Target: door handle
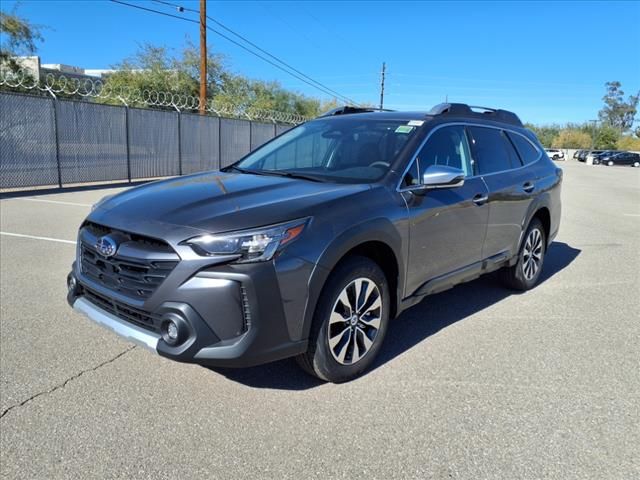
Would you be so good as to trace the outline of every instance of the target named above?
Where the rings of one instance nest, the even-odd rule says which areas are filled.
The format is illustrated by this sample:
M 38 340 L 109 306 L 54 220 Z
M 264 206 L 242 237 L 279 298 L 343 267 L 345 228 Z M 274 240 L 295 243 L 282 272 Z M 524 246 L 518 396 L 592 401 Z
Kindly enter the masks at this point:
M 524 192 L 529 193 L 530 193 L 534 190 L 535 186 L 533 182 L 528 181 L 523 184 L 523 188 Z
M 482 205 L 488 201 L 488 195 L 486 194 L 478 194 L 474 196 L 472 200 L 475 204 L 479 206 Z

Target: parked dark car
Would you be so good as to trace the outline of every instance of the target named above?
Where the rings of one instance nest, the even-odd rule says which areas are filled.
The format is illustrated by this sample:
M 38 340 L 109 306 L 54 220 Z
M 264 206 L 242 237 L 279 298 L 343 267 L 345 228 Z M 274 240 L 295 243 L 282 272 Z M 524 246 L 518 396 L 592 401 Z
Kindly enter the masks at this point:
M 527 291 L 539 281 L 547 248 L 559 230 L 562 171 L 553 164 L 536 138 L 513 113 L 502 110 L 472 108 L 463 104 L 440 104 L 428 112 L 381 112 L 345 106 L 290 130 L 221 171 L 209 172 L 145 184 L 100 201 L 79 228 L 76 260 L 68 277 L 68 301 L 74 309 L 122 336 L 173 360 L 216 366 L 248 366 L 294 356 L 306 371 L 332 383 L 349 380 L 368 368 L 381 348 L 390 320 L 428 296 L 497 269 L 507 287 Z
M 576 150 L 573 155 L 572 158 L 575 159 L 579 159 L 580 156 L 584 150 Z
M 603 165 L 611 166 L 618 165 L 624 165 L 636 167 L 640 167 L 640 154 L 631 152 L 617 152 L 609 154 L 604 154 L 599 157 L 599 162 Z
M 593 159 L 597 157 L 600 154 L 604 152 L 604 150 L 588 150 L 584 157 L 584 161 L 588 163 L 589 161 L 593 162 Z
M 586 158 L 590 152 L 590 150 L 581 150 L 578 156 L 578 161 L 582 162 L 586 162 Z
M 593 155 L 592 162 L 595 166 L 601 164 L 603 159 L 606 158 L 608 159 L 611 156 L 620 152 L 613 150 L 606 150 Z

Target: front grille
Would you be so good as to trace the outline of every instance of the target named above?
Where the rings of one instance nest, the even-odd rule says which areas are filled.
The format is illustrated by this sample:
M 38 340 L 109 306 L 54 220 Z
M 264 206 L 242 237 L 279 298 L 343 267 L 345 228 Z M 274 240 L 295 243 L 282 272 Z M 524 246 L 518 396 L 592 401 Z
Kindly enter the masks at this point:
M 148 299 L 175 267 L 178 263 L 178 257 L 168 244 L 163 242 L 133 234 L 113 230 L 97 224 L 88 224 L 83 227 L 80 237 L 81 244 L 80 248 L 82 273 L 88 279 L 100 285 L 135 299 Z M 96 240 L 105 235 L 110 235 L 118 238 L 120 244 L 115 256 L 107 257 L 100 254 L 96 248 Z
M 99 237 L 114 233 L 120 233 L 125 235 L 132 241 L 138 244 L 148 246 L 160 252 L 170 253 L 174 253 L 171 247 L 165 242 L 153 238 L 140 235 L 133 233 L 127 233 L 107 227 L 106 226 L 91 222 L 86 222 L 83 228 L 92 233 L 95 237 Z
M 114 315 L 119 318 L 142 328 L 152 331 L 156 333 L 160 333 L 160 317 L 145 311 L 124 304 L 104 296 L 85 287 L 81 291 L 89 301 L 98 307 Z

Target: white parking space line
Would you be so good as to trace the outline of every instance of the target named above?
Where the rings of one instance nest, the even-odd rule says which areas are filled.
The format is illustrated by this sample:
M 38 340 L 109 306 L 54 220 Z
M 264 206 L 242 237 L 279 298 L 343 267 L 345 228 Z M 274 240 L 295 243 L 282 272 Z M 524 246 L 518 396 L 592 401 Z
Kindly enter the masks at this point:
M 32 239 L 48 241 L 70 244 L 76 245 L 76 241 L 66 240 L 47 237 L 36 236 L 23 234 L 13 233 L 0 231 L 0 235 Z
M 47 203 L 55 204 L 68 205 L 86 207 L 91 207 L 92 205 L 90 204 L 70 202 L 63 201 L 51 200 L 31 198 L 15 198 L 10 200 L 27 201 Z
M 640 214 L 634 214 L 624 213 L 623 216 L 639 217 L 640 217 Z

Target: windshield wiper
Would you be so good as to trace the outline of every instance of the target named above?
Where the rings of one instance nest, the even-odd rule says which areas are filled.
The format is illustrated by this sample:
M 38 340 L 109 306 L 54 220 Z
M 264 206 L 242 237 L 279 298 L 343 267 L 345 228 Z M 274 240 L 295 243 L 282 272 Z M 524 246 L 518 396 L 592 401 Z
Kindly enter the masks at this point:
M 241 168 L 234 165 L 229 165 L 231 166 L 224 167 L 221 171 L 225 172 L 233 170 L 244 174 L 251 174 L 256 173 L 256 172 L 244 169 Z
M 310 176 L 303 174 L 285 171 L 271 170 L 250 170 L 241 168 L 234 165 L 226 167 L 222 170 L 226 172 L 231 170 L 236 171 L 240 173 L 247 174 L 261 175 L 274 176 L 278 176 L 297 179 L 301 179 L 316 182 L 323 182 L 316 177 Z
M 278 176 L 296 179 L 300 179 L 309 181 L 318 182 L 322 183 L 322 180 L 316 177 L 310 176 L 303 174 L 292 172 L 287 171 L 269 170 L 262 170 L 258 171 L 252 171 L 250 172 L 262 175 L 269 175 Z

